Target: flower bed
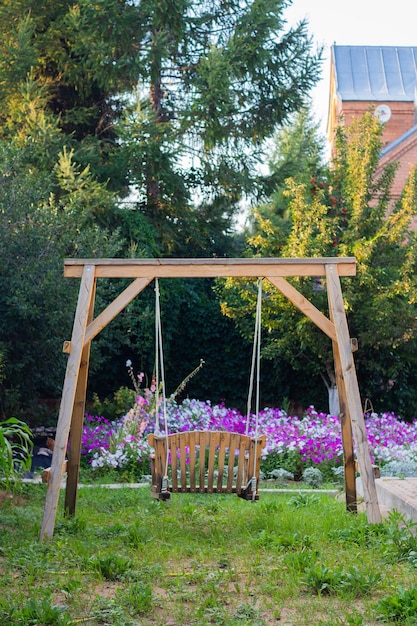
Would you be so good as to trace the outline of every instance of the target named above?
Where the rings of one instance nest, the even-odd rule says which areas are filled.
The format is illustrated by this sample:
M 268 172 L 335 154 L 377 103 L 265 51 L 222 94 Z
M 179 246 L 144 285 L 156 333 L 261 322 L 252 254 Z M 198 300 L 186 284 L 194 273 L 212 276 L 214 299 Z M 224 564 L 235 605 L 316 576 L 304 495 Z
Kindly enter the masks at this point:
M 280 467 L 297 475 L 301 475 L 304 469 L 309 466 L 337 468 L 343 466 L 343 456 L 340 421 L 337 417 L 315 411 L 314 407 L 310 407 L 302 418 L 289 415 L 280 409 L 266 408 L 259 413 L 258 432 L 266 435 L 266 446 L 261 467 L 266 473 Z M 145 403 L 141 402 L 119 420 L 111 423 L 100 416 L 86 416 L 82 446 L 82 455 L 93 469 L 112 468 L 119 470 L 130 469 L 139 475 L 148 469 L 151 450 L 147 443 L 147 434 L 154 431 L 155 417 L 147 412 Z M 405 423 L 391 412 L 367 415 L 365 422 L 373 462 L 382 466 L 397 463 L 417 469 L 417 422 Z M 246 418 L 238 410 L 228 408 L 222 404 L 212 405 L 207 402 L 190 399 L 178 404 L 171 399 L 167 404 L 167 423 L 169 432 L 193 430 L 222 430 L 243 433 L 246 428 Z M 250 434 L 255 434 L 255 417 L 250 416 Z M 160 415 L 160 423 L 165 421 Z

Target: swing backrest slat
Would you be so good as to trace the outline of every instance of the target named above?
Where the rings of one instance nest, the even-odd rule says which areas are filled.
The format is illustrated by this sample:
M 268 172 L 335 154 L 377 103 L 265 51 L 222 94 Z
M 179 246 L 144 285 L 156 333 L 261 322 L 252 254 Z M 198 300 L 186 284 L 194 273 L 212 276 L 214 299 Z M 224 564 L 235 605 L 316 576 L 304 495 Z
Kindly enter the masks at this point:
M 196 462 L 196 433 L 197 432 L 193 431 L 189 433 L 190 440 L 189 438 L 189 454 L 190 476 L 190 491 L 194 493 L 197 491 L 196 485 L 196 476 L 195 472 Z M 194 468 L 194 471 L 191 471 L 191 468 Z

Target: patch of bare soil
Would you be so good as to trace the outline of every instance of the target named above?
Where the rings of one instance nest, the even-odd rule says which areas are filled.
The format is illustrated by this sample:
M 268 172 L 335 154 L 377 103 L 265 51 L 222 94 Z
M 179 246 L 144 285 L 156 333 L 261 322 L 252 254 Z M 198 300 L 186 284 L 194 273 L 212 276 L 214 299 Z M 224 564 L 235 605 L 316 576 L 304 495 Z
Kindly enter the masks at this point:
M 22 497 L 16 494 L 11 493 L 11 492 L 0 490 L 0 506 L 1 506 L 6 502 L 10 502 L 16 506 L 20 506 L 24 504 L 26 500 Z

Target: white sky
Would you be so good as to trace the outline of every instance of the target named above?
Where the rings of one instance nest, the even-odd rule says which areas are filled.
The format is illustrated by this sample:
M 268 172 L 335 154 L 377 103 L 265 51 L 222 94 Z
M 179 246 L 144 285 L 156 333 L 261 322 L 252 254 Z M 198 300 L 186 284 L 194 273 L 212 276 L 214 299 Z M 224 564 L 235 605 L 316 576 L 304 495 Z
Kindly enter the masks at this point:
M 326 132 L 328 108 L 330 61 L 330 48 L 333 43 L 341 45 L 376 45 L 399 46 L 417 46 L 417 0 L 293 0 L 292 6 L 285 10 L 284 16 L 290 26 L 303 18 L 307 18 L 309 25 L 309 31 L 316 43 L 325 45 L 325 60 L 323 64 L 322 80 L 312 92 L 314 111 L 317 121 L 321 122 L 322 134 Z

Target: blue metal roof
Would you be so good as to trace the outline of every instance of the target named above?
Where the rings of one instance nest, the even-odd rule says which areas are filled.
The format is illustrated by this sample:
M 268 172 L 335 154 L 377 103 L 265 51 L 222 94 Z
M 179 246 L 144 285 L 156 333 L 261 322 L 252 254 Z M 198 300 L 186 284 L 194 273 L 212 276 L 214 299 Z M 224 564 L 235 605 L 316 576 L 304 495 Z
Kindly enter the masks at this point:
M 333 45 L 332 50 L 333 63 L 335 69 L 336 91 L 342 100 L 397 101 L 414 101 L 416 96 L 417 78 L 417 47 L 355 46 L 343 46 Z
M 400 145 L 410 137 L 417 134 L 417 124 L 404 133 L 399 137 L 395 140 L 387 145 L 380 153 L 380 157 L 384 156 Z

